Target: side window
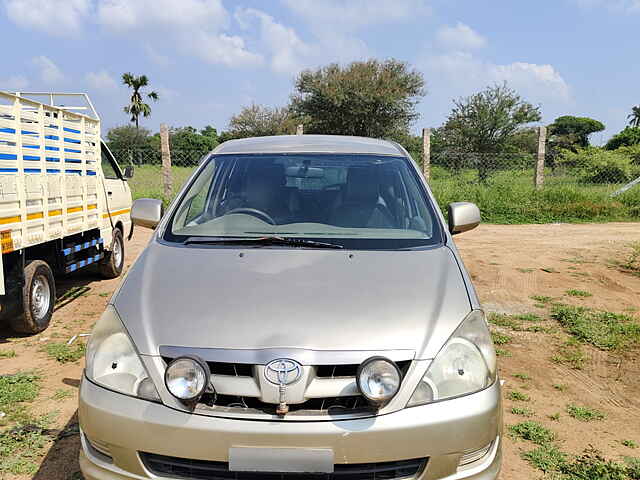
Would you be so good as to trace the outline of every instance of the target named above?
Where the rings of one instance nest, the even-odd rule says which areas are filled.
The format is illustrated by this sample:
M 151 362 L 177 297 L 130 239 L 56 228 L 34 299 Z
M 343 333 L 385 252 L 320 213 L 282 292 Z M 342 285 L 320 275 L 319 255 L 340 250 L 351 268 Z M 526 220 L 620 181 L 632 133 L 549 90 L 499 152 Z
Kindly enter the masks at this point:
M 210 160 L 210 163 L 206 166 L 190 189 L 185 198 L 188 206 L 177 216 L 183 219 L 182 226 L 188 226 L 192 221 L 197 220 L 202 217 L 205 212 L 209 195 L 214 179 L 216 164 L 215 160 Z
M 119 171 L 115 163 L 106 149 L 102 145 L 101 150 L 101 167 L 104 175 L 106 179 L 120 179 Z

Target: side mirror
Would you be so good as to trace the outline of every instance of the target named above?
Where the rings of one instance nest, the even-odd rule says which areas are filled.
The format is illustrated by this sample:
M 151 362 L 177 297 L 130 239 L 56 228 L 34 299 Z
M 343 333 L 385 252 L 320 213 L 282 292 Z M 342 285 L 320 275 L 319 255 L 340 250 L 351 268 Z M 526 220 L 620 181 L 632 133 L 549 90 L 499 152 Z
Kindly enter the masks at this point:
M 448 224 L 450 233 L 453 235 L 474 229 L 480 224 L 481 220 L 480 210 L 474 203 L 466 202 L 456 202 L 448 204 Z
M 126 166 L 124 172 L 124 177 L 128 179 L 132 178 L 134 175 L 134 167 L 130 165 L 131 166 Z
M 131 210 L 131 218 L 134 225 L 154 229 L 161 220 L 163 212 L 162 202 L 156 199 L 142 198 L 134 201 Z

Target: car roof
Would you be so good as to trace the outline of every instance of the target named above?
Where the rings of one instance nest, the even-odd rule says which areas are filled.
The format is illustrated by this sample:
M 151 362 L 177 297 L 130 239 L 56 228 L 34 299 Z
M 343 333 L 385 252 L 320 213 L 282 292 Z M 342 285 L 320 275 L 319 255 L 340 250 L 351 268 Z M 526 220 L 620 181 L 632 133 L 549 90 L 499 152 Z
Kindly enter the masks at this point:
M 345 153 L 405 156 L 403 149 L 394 142 L 364 137 L 332 135 L 308 135 L 291 135 L 256 137 L 227 141 L 215 148 L 213 153 L 218 154 L 274 153 Z

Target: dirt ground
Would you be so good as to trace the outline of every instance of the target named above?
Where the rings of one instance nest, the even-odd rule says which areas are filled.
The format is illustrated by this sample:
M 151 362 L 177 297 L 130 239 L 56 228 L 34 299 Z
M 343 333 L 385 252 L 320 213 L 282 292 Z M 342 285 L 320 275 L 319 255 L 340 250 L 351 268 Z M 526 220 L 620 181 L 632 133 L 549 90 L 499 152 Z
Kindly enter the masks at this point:
M 486 310 L 512 314 L 535 313 L 546 319 L 541 323 L 549 328 L 549 332 L 502 331 L 512 337 L 512 342 L 501 347 L 510 353 L 511 357 L 500 357 L 500 374 L 505 383 L 505 398 L 512 389 L 524 392 L 531 398 L 525 403 L 505 399 L 505 426 L 524 420 L 510 412 L 513 406 L 525 406 L 535 412 L 532 418 L 557 432 L 562 450 L 576 455 L 592 444 L 608 457 L 617 460 L 622 456 L 640 456 L 640 451 L 621 444 L 622 440 L 633 440 L 640 445 L 640 361 L 637 350 L 621 357 L 588 347 L 583 347 L 588 356 L 584 369 L 577 370 L 550 360 L 567 337 L 550 317 L 548 307 L 530 297 L 538 295 L 552 297 L 567 304 L 580 305 L 626 314 L 640 319 L 640 277 L 622 271 L 614 263 L 623 259 L 631 242 L 640 240 L 640 224 L 615 223 L 574 225 L 482 225 L 475 231 L 460 235 L 456 240 Z M 88 333 L 101 314 L 119 280 L 104 281 L 89 273 L 60 281 L 58 294 L 63 296 L 56 309 L 51 327 L 41 334 L 30 337 L 16 337 L 7 330 L 0 330 L 0 349 L 16 350 L 15 358 L 0 358 L 0 373 L 37 370 L 43 377 L 43 387 L 38 397 L 29 407 L 35 413 L 57 412 L 55 427 L 66 433 L 48 446 L 35 475 L 18 477 L 0 474 L 1 479 L 78 480 L 77 391 L 84 361 L 62 364 L 50 358 L 42 349 L 48 342 L 63 342 L 76 334 Z M 521 452 L 532 448 L 531 444 L 505 437 L 502 480 L 541 478 L 541 474 L 519 457 Z M 603 421 L 582 423 L 566 414 L 566 407 L 570 402 L 597 408 L 607 416 Z M 150 231 L 137 229 L 133 240 L 128 245 L 126 262 L 129 267 L 149 239 Z M 587 298 L 566 296 L 568 289 L 585 290 L 593 295 Z M 62 389 L 73 394 L 59 401 L 53 395 Z M 553 383 L 567 386 L 561 391 L 554 389 Z M 530 376 L 524 380 L 513 377 L 518 373 Z M 558 421 L 548 417 L 560 413 Z

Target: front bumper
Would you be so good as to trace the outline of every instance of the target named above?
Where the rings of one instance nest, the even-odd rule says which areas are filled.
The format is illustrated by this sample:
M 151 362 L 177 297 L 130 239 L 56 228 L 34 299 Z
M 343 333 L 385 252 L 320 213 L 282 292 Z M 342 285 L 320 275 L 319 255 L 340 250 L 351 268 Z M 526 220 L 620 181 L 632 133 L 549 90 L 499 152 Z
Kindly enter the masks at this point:
M 185 413 L 162 405 L 117 394 L 97 386 L 83 378 L 80 391 L 79 421 L 83 433 L 80 466 L 86 480 L 122 480 L 159 478 L 146 469 L 139 456 L 140 451 L 175 457 L 227 462 L 231 446 L 325 448 L 333 449 L 336 463 L 369 463 L 428 457 L 428 464 L 418 480 L 457 479 L 495 480 L 499 472 L 501 461 L 500 437 L 502 428 L 502 418 L 499 382 L 479 393 L 460 398 L 424 406 L 409 408 L 394 413 L 363 419 L 312 422 L 258 421 L 218 418 Z M 494 442 L 484 457 L 464 467 L 459 467 L 460 458 L 465 451 L 480 449 Z M 87 445 L 85 435 L 107 449 L 112 459 L 99 455 Z

